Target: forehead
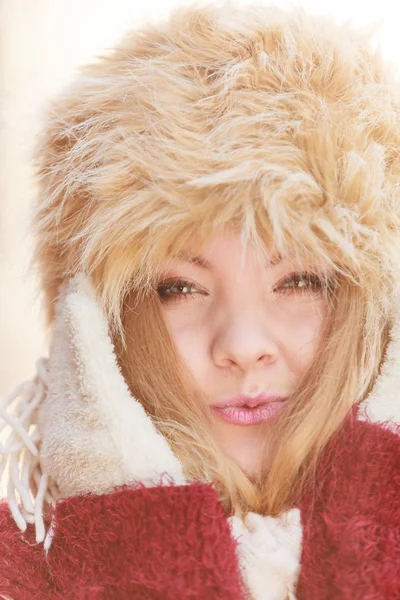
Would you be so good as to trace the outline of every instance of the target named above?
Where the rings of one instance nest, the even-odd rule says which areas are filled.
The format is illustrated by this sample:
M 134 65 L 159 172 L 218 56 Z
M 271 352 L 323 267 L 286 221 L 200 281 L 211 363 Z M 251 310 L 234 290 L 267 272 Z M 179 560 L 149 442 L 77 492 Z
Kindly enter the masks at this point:
M 181 260 L 199 266 L 210 269 L 214 266 L 226 262 L 243 262 L 250 257 L 253 260 L 259 258 L 261 259 L 261 264 L 270 266 L 278 264 L 282 260 L 282 256 L 278 253 L 267 249 L 265 243 L 257 244 L 244 240 L 242 234 L 230 230 L 220 232 L 208 237 L 206 241 L 194 240 L 172 253 L 171 259 Z
M 202 267 L 208 269 L 212 269 L 215 265 L 215 257 L 214 259 L 208 255 L 208 259 L 205 255 L 199 253 L 197 254 L 187 252 L 179 252 L 174 258 L 175 260 L 179 260 Z M 270 259 L 265 261 L 265 266 L 275 266 L 281 263 L 283 259 L 280 255 L 276 255 Z
M 215 231 L 204 239 L 197 235 L 185 240 L 185 243 L 173 248 L 164 262 L 161 270 L 168 268 L 170 264 L 176 261 L 180 261 L 210 270 L 220 270 L 230 266 L 235 270 L 249 265 L 257 265 L 266 269 L 280 265 L 283 267 L 288 266 L 295 269 L 317 270 L 322 276 L 324 272 L 332 274 L 332 265 L 328 266 L 321 257 L 315 254 L 308 254 L 300 253 L 293 248 L 286 248 L 283 252 L 279 252 L 272 243 L 260 237 L 256 239 L 245 239 L 242 231 L 229 228 L 218 231 Z

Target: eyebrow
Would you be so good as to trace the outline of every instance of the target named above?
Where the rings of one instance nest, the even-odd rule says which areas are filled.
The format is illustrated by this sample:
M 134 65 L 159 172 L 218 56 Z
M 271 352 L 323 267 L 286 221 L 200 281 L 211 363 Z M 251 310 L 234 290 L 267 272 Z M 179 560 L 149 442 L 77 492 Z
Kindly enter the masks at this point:
M 197 265 L 203 268 L 211 270 L 213 267 L 212 263 L 202 256 L 192 256 L 185 254 L 179 254 L 174 258 Z
M 193 264 L 197 265 L 208 270 L 212 270 L 213 264 L 204 257 L 200 255 L 198 256 L 192 256 L 185 254 L 179 254 L 174 258 Z M 269 261 L 266 266 L 267 267 L 275 266 L 281 263 L 283 258 L 279 255 Z

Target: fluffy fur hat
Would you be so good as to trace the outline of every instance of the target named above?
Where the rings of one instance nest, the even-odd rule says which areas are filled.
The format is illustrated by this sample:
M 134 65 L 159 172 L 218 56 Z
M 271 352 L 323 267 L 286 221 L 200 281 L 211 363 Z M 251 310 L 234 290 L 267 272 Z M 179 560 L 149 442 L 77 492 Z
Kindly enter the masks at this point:
M 289 10 L 265 6 L 239 8 L 211 6 L 178 10 L 158 27 L 146 26 L 129 34 L 120 45 L 81 70 L 73 83 L 53 102 L 37 152 L 40 192 L 36 216 L 37 262 L 45 295 L 49 323 L 54 318 L 54 301 L 61 281 L 81 271 L 93 277 L 105 308 L 117 319 L 122 297 L 133 288 L 144 289 L 152 283 L 162 260 L 212 233 L 216 228 L 227 225 L 239 226 L 245 239 L 271 243 L 278 253 L 320 259 L 368 290 L 368 302 L 381 304 L 383 311 L 391 306 L 399 277 L 398 250 L 400 227 L 400 96 L 395 71 L 370 44 L 372 29 L 368 31 L 335 24 L 330 18 L 307 14 L 300 6 Z

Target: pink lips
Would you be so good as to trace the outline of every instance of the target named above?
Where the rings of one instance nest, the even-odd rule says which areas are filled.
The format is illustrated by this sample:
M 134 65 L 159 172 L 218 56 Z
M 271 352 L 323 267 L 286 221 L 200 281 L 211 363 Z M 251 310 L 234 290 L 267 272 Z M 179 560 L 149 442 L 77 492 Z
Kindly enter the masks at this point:
M 248 396 L 244 394 L 239 394 L 233 397 L 227 397 L 215 404 L 211 406 L 212 411 L 223 420 L 231 424 L 244 425 L 252 425 L 264 422 L 274 418 L 282 411 L 286 404 L 287 397 L 274 394 L 261 393 L 257 396 Z

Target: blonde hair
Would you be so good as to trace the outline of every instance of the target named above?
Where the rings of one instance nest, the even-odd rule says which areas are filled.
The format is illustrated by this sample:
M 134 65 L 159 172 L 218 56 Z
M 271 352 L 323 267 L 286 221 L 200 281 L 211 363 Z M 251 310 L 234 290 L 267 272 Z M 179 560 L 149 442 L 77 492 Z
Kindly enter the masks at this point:
M 283 416 L 276 419 L 273 428 L 266 427 L 265 434 L 273 438 L 274 456 L 267 455 L 271 450 L 271 442 L 266 449 L 261 463 L 266 465 L 256 477 L 246 475 L 233 460 L 226 456 L 213 437 L 210 416 L 204 409 L 208 403 L 180 360 L 163 318 L 161 303 L 155 293 L 144 299 L 133 292 L 126 300 L 123 313 L 124 343 L 116 335 L 115 346 L 122 371 L 135 397 L 140 398 L 146 410 L 183 464 L 188 477 L 214 482 L 227 512 L 244 514 L 248 511 L 276 515 L 289 508 L 300 498 L 304 486 L 312 475 L 319 455 L 331 437 L 340 427 L 354 404 L 355 399 L 360 400 L 368 393 L 378 373 L 381 358 L 388 340 L 389 325 L 387 319 L 378 313 L 366 315 L 363 290 L 343 280 L 333 289 L 325 289 L 330 311 L 325 322 L 314 362 L 291 397 L 288 407 Z
M 226 507 L 276 514 L 288 505 L 311 472 L 325 444 L 340 427 L 352 406 L 364 398 L 376 378 L 388 338 L 395 288 L 399 279 L 397 260 L 400 220 L 398 185 L 400 170 L 400 94 L 394 71 L 369 44 L 373 32 L 336 24 L 326 17 L 307 14 L 302 8 L 209 6 L 176 10 L 165 23 L 131 32 L 116 49 L 81 69 L 78 78 L 53 102 L 37 151 L 40 192 L 35 221 L 37 248 L 35 259 L 41 279 L 49 325 L 54 319 L 54 303 L 60 283 L 80 270 L 91 275 L 108 318 L 125 378 L 194 477 L 213 477 Z M 276 452 L 267 472 L 253 482 L 219 448 L 211 436 L 207 415 L 203 414 L 162 323 L 160 308 L 152 294 L 165 261 L 179 252 L 195 248 L 225 227 L 233 227 L 263 255 L 268 251 L 333 270 L 338 280 L 316 360 L 292 397 L 288 413 L 276 421 Z M 135 344 L 129 341 L 134 330 Z

